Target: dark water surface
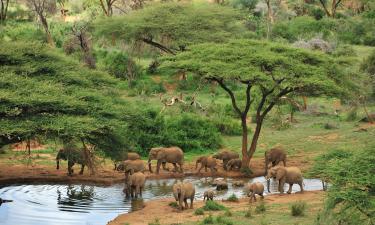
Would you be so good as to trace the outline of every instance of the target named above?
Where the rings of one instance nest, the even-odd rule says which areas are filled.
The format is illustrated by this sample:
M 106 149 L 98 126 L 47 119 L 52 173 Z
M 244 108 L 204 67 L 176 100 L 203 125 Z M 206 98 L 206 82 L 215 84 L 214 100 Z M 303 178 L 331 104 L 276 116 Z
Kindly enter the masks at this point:
M 0 224 L 9 225 L 95 225 L 102 225 L 113 219 L 118 215 L 122 213 L 134 211 L 142 208 L 144 201 L 169 197 L 172 197 L 171 189 L 173 184 L 182 179 L 163 179 L 159 180 L 147 180 L 143 198 L 135 200 L 126 199 L 122 191 L 124 184 L 118 184 L 107 187 L 88 185 L 17 185 L 0 187 L 0 197 L 4 199 L 10 199 L 14 201 L 10 203 L 5 203 L 0 206 Z M 204 178 L 188 177 L 183 179 L 194 183 L 196 188 L 196 199 L 203 199 L 203 192 L 208 189 L 215 189 L 209 184 L 214 178 Z M 235 180 L 228 177 L 229 190 L 218 192 L 216 199 L 224 199 L 234 193 L 238 196 L 244 196 L 243 188 L 235 188 L 230 184 Z M 304 179 L 305 190 L 322 190 L 322 185 L 320 179 Z M 263 176 L 252 179 L 244 179 L 245 182 L 259 181 L 264 183 L 266 188 L 266 182 Z M 271 192 L 275 193 L 277 189 L 277 182 L 271 182 Z M 293 185 L 293 192 L 299 191 L 299 185 Z M 284 189 L 287 190 L 287 184 Z

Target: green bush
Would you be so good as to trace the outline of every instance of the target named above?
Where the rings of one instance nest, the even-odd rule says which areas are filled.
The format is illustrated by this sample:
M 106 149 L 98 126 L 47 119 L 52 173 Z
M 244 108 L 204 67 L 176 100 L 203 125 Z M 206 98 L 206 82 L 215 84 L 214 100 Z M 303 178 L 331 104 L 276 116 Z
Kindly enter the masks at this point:
M 203 209 L 206 211 L 218 211 L 225 210 L 226 208 L 226 207 L 214 201 L 206 201 L 205 206 L 203 206 Z
M 194 215 L 204 215 L 204 209 L 203 208 L 199 208 L 194 211 Z
M 212 215 L 209 215 L 207 218 L 206 216 L 202 222 L 202 224 L 214 224 L 214 219 Z
M 233 193 L 233 194 L 228 197 L 227 200 L 227 201 L 234 202 L 238 202 L 239 200 L 237 196 Z
M 306 210 L 307 205 L 306 202 L 304 202 L 300 201 L 300 202 L 293 203 L 290 208 L 291 208 L 291 215 L 294 216 L 303 216 Z
M 264 202 L 262 202 L 255 207 L 255 211 L 257 214 L 264 213 L 266 211 L 266 207 Z
M 179 206 L 177 202 L 170 202 L 168 205 L 173 208 L 178 208 Z
M 220 132 L 221 134 L 226 135 L 241 135 L 242 133 L 242 128 L 239 120 L 238 119 L 234 119 L 227 117 L 217 117 L 211 120 Z

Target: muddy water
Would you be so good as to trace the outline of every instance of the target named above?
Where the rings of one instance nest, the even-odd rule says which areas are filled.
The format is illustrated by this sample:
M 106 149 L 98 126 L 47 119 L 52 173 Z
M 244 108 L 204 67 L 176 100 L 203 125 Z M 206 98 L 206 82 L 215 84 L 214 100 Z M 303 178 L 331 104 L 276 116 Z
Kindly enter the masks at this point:
M 179 179 L 164 179 L 160 180 L 147 180 L 143 198 L 135 200 L 126 199 L 122 191 L 123 185 L 119 184 L 108 187 L 85 185 L 17 185 L 4 187 L 0 187 L 0 197 L 4 199 L 12 199 L 13 202 L 0 205 L 0 224 L 11 225 L 22 225 L 26 224 L 39 225 L 50 225 L 61 224 L 78 225 L 105 224 L 121 213 L 134 211 L 143 207 L 144 201 L 169 197 L 172 197 L 171 187 Z M 202 199 L 204 190 L 215 188 L 210 185 L 212 178 L 198 178 L 188 177 L 183 180 L 189 181 L 194 183 L 196 188 L 196 199 Z M 216 199 L 224 199 L 234 193 L 238 196 L 244 196 L 243 188 L 235 188 L 231 186 L 233 179 L 228 178 L 229 190 L 218 192 Z M 322 185 L 320 180 L 316 179 L 304 179 L 305 190 L 322 190 Z M 251 182 L 256 181 L 263 182 L 266 187 L 266 182 L 262 176 L 254 179 L 245 179 L 244 182 Z M 271 193 L 277 193 L 277 182 L 271 182 Z M 299 185 L 293 185 L 293 192 L 299 191 Z

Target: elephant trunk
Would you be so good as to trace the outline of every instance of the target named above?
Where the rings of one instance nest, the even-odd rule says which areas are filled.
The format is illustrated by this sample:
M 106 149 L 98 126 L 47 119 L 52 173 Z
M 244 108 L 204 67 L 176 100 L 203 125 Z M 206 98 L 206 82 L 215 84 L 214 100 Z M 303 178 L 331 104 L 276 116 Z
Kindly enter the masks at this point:
M 150 173 L 153 173 L 151 165 L 151 158 L 149 158 L 148 161 L 148 165 Z
M 267 179 L 267 189 L 270 194 L 270 179 Z

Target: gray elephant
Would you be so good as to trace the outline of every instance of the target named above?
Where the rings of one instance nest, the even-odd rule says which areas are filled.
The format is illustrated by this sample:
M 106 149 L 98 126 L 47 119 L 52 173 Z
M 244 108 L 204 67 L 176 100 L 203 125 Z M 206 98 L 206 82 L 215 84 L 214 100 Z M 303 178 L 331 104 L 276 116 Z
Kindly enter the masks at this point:
M 229 171 L 234 169 L 235 168 L 239 170 L 241 167 L 242 163 L 241 159 L 237 158 L 238 159 L 233 159 L 229 160 L 227 164 L 227 168 Z
M 129 196 L 137 198 L 139 194 L 141 198 L 142 196 L 142 192 L 144 189 L 146 178 L 146 176 L 141 172 L 133 172 L 135 173 L 131 173 L 128 177 L 125 178 L 125 186 L 123 191 L 126 195 L 126 197 L 130 197 Z
M 72 175 L 74 171 L 72 167 L 76 164 L 76 163 L 81 165 L 81 169 L 79 174 L 81 174 L 82 175 L 84 171 L 84 167 L 87 166 L 88 162 L 85 157 L 84 150 L 84 149 L 70 147 L 68 148 L 63 148 L 58 151 L 56 158 L 56 169 L 59 170 L 60 166 L 60 160 L 67 160 L 68 162 L 68 175 L 70 176 Z M 93 153 L 90 153 L 89 157 L 93 157 Z
M 250 197 L 249 201 L 252 202 L 252 200 L 256 201 L 256 197 L 255 196 L 256 194 L 261 196 L 261 198 L 264 198 L 263 194 L 264 192 L 264 185 L 262 183 L 258 182 L 253 182 L 255 183 L 247 184 L 245 188 L 245 193 L 247 193 L 247 197 L 248 196 Z
M 291 193 L 293 184 L 298 184 L 300 187 L 301 192 L 303 192 L 303 179 L 301 170 L 297 167 L 292 167 L 274 166 L 276 167 L 269 168 L 268 171 L 266 178 L 267 180 L 267 188 L 269 193 L 270 191 L 270 179 L 273 178 L 277 178 L 275 179 L 279 182 L 278 189 L 279 193 L 284 193 L 284 184 L 287 183 L 289 184 L 289 189 L 287 193 L 289 194 Z
M 126 160 L 118 164 L 116 170 L 119 171 L 124 171 L 126 173 L 132 170 L 135 172 L 142 172 L 146 169 L 145 168 L 143 161 L 139 159 L 135 160 L 129 160 L 131 159 L 127 160 Z
M 148 166 L 149 164 L 149 170 L 152 174 L 151 161 L 153 160 L 157 160 L 157 166 L 156 173 L 158 174 L 160 169 L 160 165 L 163 164 L 163 169 L 165 169 L 166 171 L 165 164 L 168 163 L 172 163 L 174 167 L 175 172 L 179 170 L 182 174 L 183 172 L 183 168 L 184 154 L 181 148 L 177 147 L 170 147 L 168 148 L 160 147 L 158 148 L 152 148 L 149 153 Z M 178 169 L 177 165 L 178 163 L 179 167 Z
M 189 182 L 180 182 L 173 185 L 173 194 L 175 198 L 175 200 L 179 203 L 179 207 L 182 211 L 184 208 L 182 201 L 183 203 L 184 201 L 185 207 L 187 210 L 188 206 L 187 200 L 190 199 L 190 206 L 191 210 L 193 208 L 193 204 L 195 193 L 195 188 L 193 184 Z
M 284 167 L 286 166 L 286 162 L 287 156 L 285 150 L 284 150 L 280 147 L 275 147 L 265 152 L 265 174 L 267 174 L 267 170 L 270 165 L 268 165 L 272 163 L 272 167 L 276 166 L 277 165 L 281 162 L 283 162 Z
M 213 190 L 208 190 L 204 192 L 204 197 L 203 201 L 208 200 L 206 201 L 210 200 L 212 201 L 215 195 L 215 191 Z
M 199 174 L 200 172 L 203 167 L 205 168 L 205 172 L 207 172 L 207 168 L 210 168 L 211 172 L 213 173 L 217 171 L 216 166 L 216 159 L 212 157 L 208 156 L 200 156 L 196 161 L 196 165 L 195 169 L 197 169 L 199 163 L 201 165 L 198 171 Z
M 221 151 L 212 157 L 223 161 L 223 166 L 224 170 L 227 170 L 227 164 L 231 159 L 235 159 L 239 158 L 239 154 L 235 152 L 227 150 L 223 150 Z
M 117 170 L 118 171 L 123 169 L 118 169 L 118 166 L 122 164 L 123 161 L 128 160 L 134 160 L 141 159 L 140 155 L 137 153 L 132 152 L 128 152 L 127 154 L 126 152 L 123 158 L 122 156 L 123 160 L 121 161 L 115 161 L 114 164 L 114 170 Z

